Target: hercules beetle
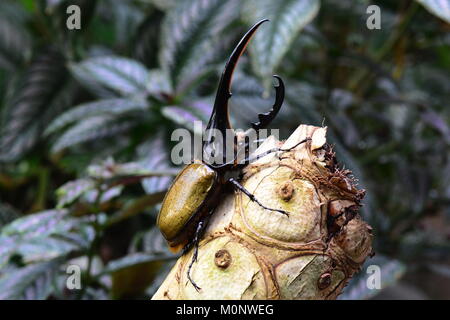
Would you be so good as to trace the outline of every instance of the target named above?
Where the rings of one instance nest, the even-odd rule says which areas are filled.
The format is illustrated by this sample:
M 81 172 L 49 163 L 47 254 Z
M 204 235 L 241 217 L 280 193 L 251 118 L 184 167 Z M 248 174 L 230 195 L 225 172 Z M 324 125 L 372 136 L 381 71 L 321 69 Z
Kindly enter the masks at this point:
M 186 166 L 177 176 L 165 196 L 157 220 L 157 224 L 168 243 L 171 251 L 177 252 L 183 248 L 183 255 L 194 245 L 195 249 L 187 274 L 188 278 L 196 290 L 200 289 L 190 277 L 190 271 L 193 264 L 197 259 L 199 239 L 206 226 L 208 221 L 219 201 L 219 198 L 227 185 L 242 192 L 253 201 L 265 209 L 288 215 L 285 211 L 266 207 L 241 185 L 237 179 L 231 176 L 232 172 L 237 172 L 250 161 L 255 160 L 273 152 L 288 151 L 305 142 L 305 140 L 288 149 L 274 148 L 252 158 L 247 158 L 238 163 L 236 156 L 232 162 L 223 162 L 217 165 L 204 160 L 195 162 Z M 260 25 L 269 20 L 265 19 L 255 24 L 242 38 L 230 56 L 221 77 L 216 95 L 215 101 L 210 119 L 206 129 L 216 129 L 224 136 L 227 129 L 231 129 L 228 113 L 228 100 L 231 96 L 230 89 L 232 76 L 236 65 L 254 33 Z M 284 84 L 280 77 L 274 75 L 280 84 L 274 86 L 276 93 L 276 98 L 273 107 L 269 112 L 258 115 L 259 121 L 252 124 L 253 129 L 258 130 L 267 126 L 275 117 L 280 109 L 284 99 Z M 201 148 L 204 152 L 207 148 L 213 153 L 218 150 L 223 152 L 226 146 L 210 136 L 206 136 Z M 237 148 L 237 140 L 235 137 L 234 144 L 235 152 Z M 248 150 L 249 141 L 246 141 L 244 149 Z

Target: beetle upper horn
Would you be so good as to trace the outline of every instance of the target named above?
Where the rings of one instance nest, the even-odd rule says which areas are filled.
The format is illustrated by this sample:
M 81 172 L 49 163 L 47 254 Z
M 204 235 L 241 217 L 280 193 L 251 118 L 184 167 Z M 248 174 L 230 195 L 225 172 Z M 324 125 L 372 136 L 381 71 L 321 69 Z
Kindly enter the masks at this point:
M 240 57 L 245 50 L 248 44 L 255 32 L 262 23 L 270 20 L 264 19 L 255 24 L 242 38 L 233 51 L 227 62 L 219 83 L 217 92 L 211 117 L 207 126 L 207 129 L 217 129 L 224 133 L 226 129 L 230 129 L 231 128 L 228 111 L 228 101 L 232 94 L 230 92 L 232 76 L 235 68 Z

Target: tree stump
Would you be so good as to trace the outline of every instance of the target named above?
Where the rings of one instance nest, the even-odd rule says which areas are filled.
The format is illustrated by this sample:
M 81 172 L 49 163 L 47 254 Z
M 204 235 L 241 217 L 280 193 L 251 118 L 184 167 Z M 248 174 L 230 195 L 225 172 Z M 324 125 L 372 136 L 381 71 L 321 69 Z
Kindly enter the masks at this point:
M 187 269 L 192 257 L 193 250 L 180 258 L 152 299 L 336 299 L 354 273 L 358 271 L 365 260 L 372 252 L 372 229 L 358 214 L 365 191 L 358 189 L 351 172 L 339 168 L 332 147 L 326 143 L 326 127 L 300 125 L 294 133 L 283 143 L 270 136 L 258 149 L 256 154 L 275 147 L 289 148 L 306 138 L 311 139 L 288 152 L 273 153 L 250 164 L 244 170 L 242 184 L 266 206 L 287 211 L 289 216 L 263 209 L 240 192 L 226 195 L 216 210 L 200 243 L 198 259 L 191 269 L 191 276 L 201 289 L 198 293 L 187 278 Z

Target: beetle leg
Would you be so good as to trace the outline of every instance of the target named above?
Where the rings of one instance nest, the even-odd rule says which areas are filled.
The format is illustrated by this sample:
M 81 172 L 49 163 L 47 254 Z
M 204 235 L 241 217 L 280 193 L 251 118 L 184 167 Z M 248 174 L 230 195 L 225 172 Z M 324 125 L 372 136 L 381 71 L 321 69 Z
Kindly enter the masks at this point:
M 187 276 L 188 280 L 189 280 L 196 290 L 197 292 L 201 290 L 201 289 L 194 281 L 191 277 L 191 269 L 194 263 L 197 262 L 199 245 L 199 240 L 201 235 L 204 230 L 205 225 L 206 227 L 206 222 L 204 221 L 200 221 L 197 226 L 197 227 L 194 238 L 193 239 L 183 250 L 183 254 L 185 254 L 192 246 L 193 244 L 194 248 L 194 252 L 190 263 L 188 267 Z
M 258 205 L 267 210 L 278 212 L 287 216 L 288 217 L 289 217 L 289 213 L 283 210 L 279 209 L 277 209 L 269 208 L 265 206 L 251 193 L 235 179 L 234 178 L 230 178 L 228 181 L 236 188 L 242 192 L 252 201 L 257 203 Z

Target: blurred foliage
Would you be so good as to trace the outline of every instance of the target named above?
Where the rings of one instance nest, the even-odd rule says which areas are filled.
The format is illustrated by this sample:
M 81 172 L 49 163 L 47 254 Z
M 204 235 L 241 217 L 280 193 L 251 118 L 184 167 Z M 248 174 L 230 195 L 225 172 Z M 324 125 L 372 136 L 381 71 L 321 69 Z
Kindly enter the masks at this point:
M 262 26 L 239 66 L 233 83 L 232 120 L 236 127 L 246 128 L 258 112 L 266 110 L 272 73 L 281 74 L 286 83 L 287 95 L 284 108 L 273 127 L 280 128 L 283 139 L 301 123 L 329 126 L 329 139 L 334 145 L 341 162 L 353 172 L 367 192 L 362 213 L 375 229 L 377 258 L 367 263 L 386 266 L 384 287 L 409 270 L 422 267 L 443 271 L 441 262 L 449 260 L 450 178 L 450 109 L 448 103 L 450 88 L 450 16 L 448 0 L 386 1 L 350 0 L 193 0 L 189 1 L 133 0 L 116 1 L 112 0 L 1 0 L 0 9 L 0 299 L 69 299 L 148 298 L 157 288 L 175 261 L 154 225 L 160 202 L 178 168 L 173 168 L 169 159 L 171 131 L 181 125 L 191 130 L 193 120 L 208 120 L 218 79 L 226 58 L 240 35 L 259 19 L 268 18 L 272 21 Z M 345 291 L 342 298 L 365 298 L 373 295 L 363 284 L 367 275 L 362 272 Z M 67 265 L 81 266 L 83 287 L 80 291 L 66 289 Z M 367 8 L 371 3 L 381 6 L 381 30 L 369 30 L 366 26 Z M 82 13 L 81 30 L 68 30 L 66 8 L 71 4 L 79 5 Z

